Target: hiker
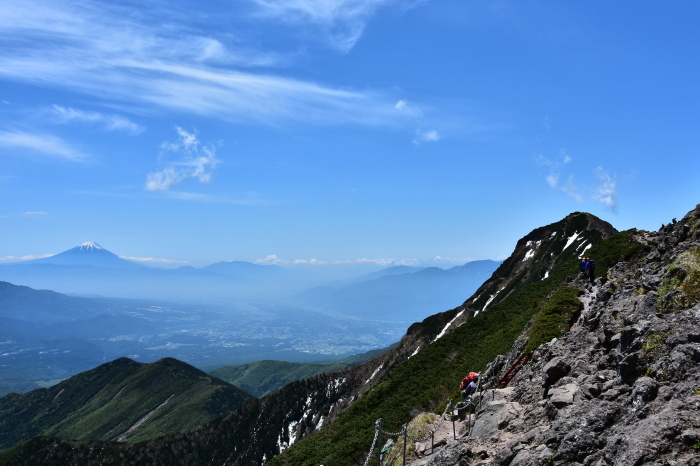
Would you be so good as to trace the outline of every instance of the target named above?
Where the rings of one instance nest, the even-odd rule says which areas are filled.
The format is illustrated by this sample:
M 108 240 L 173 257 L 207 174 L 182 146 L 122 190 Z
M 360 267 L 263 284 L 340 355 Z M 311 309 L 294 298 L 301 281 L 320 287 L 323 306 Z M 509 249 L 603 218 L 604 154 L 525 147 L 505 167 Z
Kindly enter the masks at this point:
M 579 269 L 581 274 L 584 275 L 586 274 L 586 258 L 581 258 L 581 260 L 579 264 Z
M 594 283 L 595 273 L 595 264 L 593 260 L 589 258 L 584 258 L 585 264 L 585 274 L 587 274 L 592 285 Z
M 466 375 L 460 384 L 461 393 L 462 397 L 462 401 L 465 401 L 476 391 L 478 378 L 479 377 L 478 373 L 474 372 L 470 372 L 467 376 Z

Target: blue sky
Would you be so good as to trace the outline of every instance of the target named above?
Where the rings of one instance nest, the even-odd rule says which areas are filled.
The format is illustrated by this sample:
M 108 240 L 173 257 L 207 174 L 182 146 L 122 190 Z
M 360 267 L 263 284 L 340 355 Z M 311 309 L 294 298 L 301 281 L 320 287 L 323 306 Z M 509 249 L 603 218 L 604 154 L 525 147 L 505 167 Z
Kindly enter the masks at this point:
M 226 259 L 285 264 L 361 263 L 454 266 L 473 259 L 505 259 L 523 234 L 577 211 L 591 212 L 622 230 L 633 227 L 654 230 L 700 203 L 700 91 L 699 30 L 700 6 L 696 2 L 606 1 L 578 2 L 536 1 L 265 0 L 185 1 L 4 0 L 0 7 L 0 261 L 7 262 L 57 253 L 91 240 L 118 254 L 156 264 L 201 266 Z

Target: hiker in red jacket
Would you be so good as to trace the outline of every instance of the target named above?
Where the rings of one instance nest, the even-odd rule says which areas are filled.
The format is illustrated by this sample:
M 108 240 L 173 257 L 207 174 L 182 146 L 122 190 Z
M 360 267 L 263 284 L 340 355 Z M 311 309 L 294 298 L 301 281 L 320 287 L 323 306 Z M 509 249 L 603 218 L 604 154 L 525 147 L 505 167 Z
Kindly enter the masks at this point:
M 462 397 L 462 401 L 464 401 L 476 391 L 478 379 L 478 373 L 474 372 L 470 372 L 467 376 L 466 375 L 460 384 L 461 393 Z

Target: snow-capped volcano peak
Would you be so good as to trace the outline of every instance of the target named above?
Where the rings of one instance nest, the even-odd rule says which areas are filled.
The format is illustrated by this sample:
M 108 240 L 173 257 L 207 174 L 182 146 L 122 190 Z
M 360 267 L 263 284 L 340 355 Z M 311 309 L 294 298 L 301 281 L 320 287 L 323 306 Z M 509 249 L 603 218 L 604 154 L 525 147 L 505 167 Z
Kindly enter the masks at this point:
M 104 249 L 99 244 L 92 242 L 85 242 L 81 244 L 77 247 L 81 250 L 100 250 Z

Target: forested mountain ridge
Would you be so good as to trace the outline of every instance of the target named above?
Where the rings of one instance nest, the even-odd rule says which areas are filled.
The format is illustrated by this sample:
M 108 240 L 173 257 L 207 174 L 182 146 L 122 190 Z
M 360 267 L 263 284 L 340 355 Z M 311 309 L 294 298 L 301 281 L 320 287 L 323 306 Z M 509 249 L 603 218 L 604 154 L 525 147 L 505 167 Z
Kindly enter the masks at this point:
M 230 413 L 254 397 L 179 360 L 168 358 L 149 364 L 139 363 L 127 358 L 120 358 L 72 377 L 54 386 L 21 394 L 12 393 L 0 399 L 0 450 L 6 449 L 22 441 L 37 435 L 50 435 L 73 439 L 98 440 L 112 440 L 136 442 L 168 434 L 192 430 L 207 422 Z

